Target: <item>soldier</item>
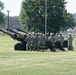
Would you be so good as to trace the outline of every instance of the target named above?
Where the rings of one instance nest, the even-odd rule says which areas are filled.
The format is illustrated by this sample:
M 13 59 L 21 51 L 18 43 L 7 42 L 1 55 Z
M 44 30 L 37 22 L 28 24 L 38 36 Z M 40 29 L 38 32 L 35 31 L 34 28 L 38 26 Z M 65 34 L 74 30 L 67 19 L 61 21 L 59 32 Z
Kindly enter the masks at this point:
M 69 50 L 73 50 L 73 48 L 72 43 L 73 39 L 71 35 L 72 34 L 69 34 L 68 41 L 68 48 Z
M 61 44 L 59 41 L 59 37 L 58 33 L 56 33 L 55 38 L 55 46 L 57 49 L 60 48 Z
M 27 50 L 31 50 L 31 34 L 29 34 L 26 39 L 27 41 L 26 48 Z
M 32 32 L 31 37 L 31 49 L 34 49 L 34 42 L 35 34 L 36 33 Z
M 38 34 L 35 34 L 33 41 L 34 49 L 34 50 L 38 50 Z
M 41 32 L 38 38 L 38 42 L 39 46 L 40 49 L 43 45 L 43 34 Z
M 43 34 L 42 36 L 43 44 L 44 48 L 45 46 L 45 44 L 47 39 L 45 34 Z
M 61 44 L 60 50 L 65 51 L 63 47 L 64 40 L 64 36 L 63 38 L 62 34 L 60 34 L 59 39 L 59 41 Z
M 58 42 L 59 40 L 58 32 L 57 34 L 56 32 L 55 38 L 55 42 Z
M 48 41 L 49 39 L 51 46 L 50 44 L 50 49 L 55 52 L 56 52 L 55 47 L 55 38 L 53 33 L 49 34 L 52 36 L 49 36 Z
M 45 47 L 48 48 L 47 46 L 48 38 L 48 34 L 45 34 Z

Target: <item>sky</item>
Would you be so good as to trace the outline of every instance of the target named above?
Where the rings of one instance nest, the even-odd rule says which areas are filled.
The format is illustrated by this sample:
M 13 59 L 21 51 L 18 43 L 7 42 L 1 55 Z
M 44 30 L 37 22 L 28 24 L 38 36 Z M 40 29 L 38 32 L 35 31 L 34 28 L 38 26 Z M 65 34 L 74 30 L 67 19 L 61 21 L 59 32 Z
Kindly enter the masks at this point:
M 9 13 L 10 16 L 18 16 L 20 14 L 21 4 L 22 0 L 2 0 L 0 1 L 4 3 L 4 7 L 5 7 L 3 12 L 6 16 L 8 14 L 7 11 L 7 10 L 11 11 Z
M 21 7 L 21 4 L 22 0 L 2 0 L 0 1 L 4 3 L 4 6 L 5 8 L 3 12 L 6 16 L 7 15 L 7 11 L 5 10 L 9 10 L 10 11 L 9 15 L 12 16 L 19 16 Z M 76 7 L 75 9 L 76 5 L 76 0 L 64 0 L 68 2 L 66 5 L 66 7 L 67 11 L 73 14 L 74 13 L 76 13 Z

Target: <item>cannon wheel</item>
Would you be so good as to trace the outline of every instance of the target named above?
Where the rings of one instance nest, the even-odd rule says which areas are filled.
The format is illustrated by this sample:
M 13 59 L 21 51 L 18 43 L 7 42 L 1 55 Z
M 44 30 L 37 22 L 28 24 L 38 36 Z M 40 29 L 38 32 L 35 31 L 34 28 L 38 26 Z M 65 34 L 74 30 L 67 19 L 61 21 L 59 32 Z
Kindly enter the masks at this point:
M 25 49 L 26 45 L 24 48 L 24 44 L 20 43 L 17 43 L 14 47 L 15 50 L 27 50 Z

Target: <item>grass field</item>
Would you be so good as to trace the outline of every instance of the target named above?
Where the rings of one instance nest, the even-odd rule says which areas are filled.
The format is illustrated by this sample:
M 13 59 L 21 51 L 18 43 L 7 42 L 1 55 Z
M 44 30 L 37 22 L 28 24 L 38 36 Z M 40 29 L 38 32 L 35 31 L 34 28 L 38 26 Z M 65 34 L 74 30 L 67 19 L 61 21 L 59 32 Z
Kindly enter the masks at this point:
M 57 52 L 50 52 L 49 50 L 45 52 L 35 51 L 15 51 L 13 48 L 13 46 L 18 42 L 12 39 L 8 36 L 3 34 L 0 34 L 0 75 L 76 75 L 76 51 L 75 44 L 72 45 L 74 45 L 74 51 L 68 51 L 67 48 L 65 52 L 63 52 L 58 50 Z M 72 42 L 74 43 L 74 41 Z

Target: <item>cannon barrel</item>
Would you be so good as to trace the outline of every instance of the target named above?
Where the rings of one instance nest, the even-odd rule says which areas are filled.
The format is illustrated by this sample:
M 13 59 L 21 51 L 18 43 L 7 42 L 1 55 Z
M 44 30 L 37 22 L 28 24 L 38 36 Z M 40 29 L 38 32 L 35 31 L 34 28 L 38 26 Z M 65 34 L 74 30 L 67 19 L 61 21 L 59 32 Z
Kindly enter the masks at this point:
M 30 34 L 28 32 L 21 29 L 16 29 L 19 31 L 23 32 L 27 34 Z
M 0 31 L 11 36 L 12 36 L 14 35 L 2 29 L 0 29 Z
M 28 34 L 21 34 L 17 32 L 19 31 L 14 31 L 10 29 L 7 29 L 8 31 L 13 32 L 13 33 L 22 37 L 26 38 Z
M 26 39 L 27 35 L 28 34 L 21 34 L 17 32 L 19 31 L 14 31 L 10 29 L 6 29 L 9 31 L 15 34 L 13 35 L 15 36 L 14 39 L 15 39 L 22 42 Z
M 18 34 L 13 34 L 5 30 L 1 29 L 0 30 L 0 31 L 4 33 L 9 35 L 9 36 L 15 40 L 22 42 L 26 39 L 25 38 L 21 36 L 16 35 Z
M 23 34 L 21 34 L 16 31 L 9 29 L 6 30 L 16 34 L 21 35 Z

